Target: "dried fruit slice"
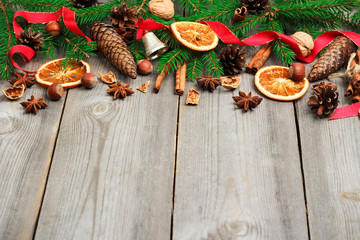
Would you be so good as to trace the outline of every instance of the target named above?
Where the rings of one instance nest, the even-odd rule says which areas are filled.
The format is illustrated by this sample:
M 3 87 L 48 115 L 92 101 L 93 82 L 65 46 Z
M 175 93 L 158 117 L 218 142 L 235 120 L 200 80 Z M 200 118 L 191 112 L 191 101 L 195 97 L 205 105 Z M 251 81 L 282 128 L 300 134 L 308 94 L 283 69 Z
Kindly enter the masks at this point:
M 79 62 L 72 62 L 66 69 L 61 65 L 62 59 L 57 59 L 44 63 L 37 71 L 35 77 L 37 82 L 41 85 L 48 87 L 53 83 L 57 83 L 61 84 L 64 89 L 73 88 L 77 86 L 81 85 L 81 77 L 86 73 L 90 73 L 90 65 L 86 62 L 82 60 Z
M 176 39 L 181 43 L 187 47 L 193 50 L 200 51 L 208 51 L 215 48 L 218 44 L 218 38 L 214 31 L 208 26 L 203 24 L 192 22 L 176 22 L 172 23 L 170 27 Z
M 301 98 L 305 94 L 309 87 L 309 81 L 305 78 L 302 80 L 296 82 L 288 78 L 288 67 L 278 66 L 268 66 L 263 68 L 262 68 L 256 73 L 255 78 L 255 84 L 258 89 L 262 93 L 266 96 L 273 99 L 283 101 L 292 101 Z
M 148 88 L 149 83 L 150 85 L 150 80 L 146 82 L 139 86 L 137 89 L 138 90 L 144 93 L 146 93 Z
M 20 86 L 14 87 L 9 88 L 5 90 L 2 90 L 3 94 L 9 99 L 11 100 L 15 100 L 20 98 L 22 97 L 25 90 L 25 87 L 22 83 Z

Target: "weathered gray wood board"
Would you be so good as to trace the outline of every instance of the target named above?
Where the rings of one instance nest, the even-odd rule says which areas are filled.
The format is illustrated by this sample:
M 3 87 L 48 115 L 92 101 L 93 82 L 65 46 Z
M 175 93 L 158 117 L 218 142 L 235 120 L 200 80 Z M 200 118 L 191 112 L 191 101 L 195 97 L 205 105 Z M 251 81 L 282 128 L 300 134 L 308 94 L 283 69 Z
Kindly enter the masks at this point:
M 56 102 L 49 101 L 46 96 L 46 90 L 37 85 L 27 89 L 21 99 L 14 101 L 10 101 L 0 92 L 0 239 L 31 239 L 32 237 L 42 198 L 57 132 L 63 105 L 63 100 Z M 20 102 L 25 101 L 33 95 L 37 98 L 42 96 L 49 105 L 46 110 L 39 110 L 37 115 L 29 114 L 25 114 Z M 0 80 L 0 90 L 10 87 L 10 84 L 6 81 Z M 36 64 L 29 64 L 26 69 L 35 69 L 40 65 L 40 61 Z
M 319 119 L 315 114 L 311 113 L 307 103 L 308 99 L 311 94 L 311 87 L 305 96 L 296 104 L 297 108 L 300 130 L 301 143 L 308 211 L 309 224 L 311 239 L 359 239 L 360 233 L 360 189 L 359 185 L 360 179 L 360 152 L 359 148 L 360 144 L 359 138 L 360 134 L 359 121 L 358 117 L 329 121 L 325 119 Z M 349 99 L 344 98 L 344 94 L 347 87 L 347 81 L 343 79 L 332 80 L 338 87 L 340 104 L 339 107 L 349 105 Z M 308 65 L 308 72 L 312 68 Z
M 275 101 L 265 98 L 255 110 L 244 113 L 242 109 L 236 109 L 232 96 L 237 95 L 239 90 L 247 92 L 252 91 L 253 95 L 262 95 L 255 89 L 253 76 L 243 73 L 239 89 L 232 91 L 221 88 L 211 93 L 200 90 L 201 94 L 199 106 L 191 106 L 185 105 L 185 99 L 181 98 L 180 109 L 178 151 L 177 158 L 173 234 L 173 239 L 307 239 L 307 228 L 305 204 L 302 186 L 302 179 L 293 104 Z M 268 61 L 267 65 L 274 64 L 274 61 Z
M 178 96 L 173 94 L 174 82 L 173 77 L 167 77 L 159 94 L 153 94 L 152 88 L 156 74 L 132 80 L 125 79 L 101 57 L 90 61 L 94 73 L 101 72 L 115 71 L 122 82 L 130 82 L 135 94 L 123 100 L 114 100 L 106 93 L 108 86 L 101 82 L 92 90 L 80 88 L 69 91 L 49 179 L 35 239 L 169 239 L 170 233 L 173 181 L 173 171 L 175 155 L 175 141 L 177 122 Z M 152 80 L 148 92 L 144 94 L 134 89 L 148 80 Z

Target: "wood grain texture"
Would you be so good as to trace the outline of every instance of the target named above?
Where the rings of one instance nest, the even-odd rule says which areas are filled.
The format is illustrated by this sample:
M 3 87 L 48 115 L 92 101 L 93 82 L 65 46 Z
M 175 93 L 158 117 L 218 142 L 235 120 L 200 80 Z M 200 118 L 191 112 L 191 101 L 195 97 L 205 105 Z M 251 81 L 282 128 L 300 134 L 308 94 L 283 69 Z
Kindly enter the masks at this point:
M 174 214 L 173 239 L 307 239 L 307 226 L 299 155 L 293 105 L 292 103 L 279 102 L 264 98 L 263 102 L 255 109 L 246 113 L 241 109 L 237 109 L 232 98 L 240 90 L 247 93 L 251 90 L 254 95 L 261 95 L 254 86 L 254 76 L 242 72 L 242 82 L 237 90 L 231 91 L 221 88 L 211 93 L 203 91 L 195 86 L 201 93 L 200 101 L 198 106 L 185 105 L 185 98 L 181 98 L 180 111 L 178 154 L 177 159 Z M 274 64 L 274 61 L 268 61 L 267 65 Z M 187 90 L 194 85 L 188 83 Z
M 178 96 L 174 94 L 174 82 L 172 74 L 166 78 L 159 94 L 155 94 L 151 91 L 156 74 L 130 80 L 121 75 L 101 57 L 90 61 L 94 73 L 113 71 L 122 82 L 129 82 L 136 93 L 122 100 L 114 100 L 106 93 L 108 86 L 101 82 L 92 90 L 81 88 L 71 90 L 68 96 L 48 184 L 35 239 L 168 239 L 170 235 L 171 211 L 172 205 L 173 171 L 175 156 L 175 140 L 177 120 Z M 135 89 L 147 80 L 151 80 L 148 93 L 143 93 Z
M 63 105 L 63 100 L 56 102 L 49 100 L 46 95 L 46 90 L 37 85 L 27 89 L 21 99 L 14 101 L 10 101 L 0 92 L 0 207 L 0 239 L 32 239 L 35 225 L 42 198 L 57 132 Z M 32 95 L 37 98 L 42 96 L 49 106 L 43 110 L 39 110 L 37 115 L 24 113 L 24 109 L 20 104 Z M 0 81 L 0 88 L 3 90 L 11 86 L 7 81 Z M 41 62 L 40 61 L 36 64 L 29 64 L 26 69 L 36 69 Z
M 304 172 L 311 239 L 359 239 L 360 233 L 360 185 L 359 187 L 360 177 L 359 173 L 360 167 L 360 148 L 359 150 L 360 141 L 358 137 L 360 134 L 359 121 L 359 117 L 329 121 L 326 119 L 321 119 L 311 112 L 307 104 L 308 99 L 311 95 L 312 85 L 306 95 L 296 104 L 299 121 L 303 163 Z M 338 86 L 339 98 L 340 102 L 339 107 L 348 105 L 350 100 L 343 97 L 347 87 L 347 81 L 344 79 L 335 79 L 331 81 Z M 312 65 L 308 65 L 306 71 L 310 71 Z M 342 68 L 339 72 L 346 71 Z

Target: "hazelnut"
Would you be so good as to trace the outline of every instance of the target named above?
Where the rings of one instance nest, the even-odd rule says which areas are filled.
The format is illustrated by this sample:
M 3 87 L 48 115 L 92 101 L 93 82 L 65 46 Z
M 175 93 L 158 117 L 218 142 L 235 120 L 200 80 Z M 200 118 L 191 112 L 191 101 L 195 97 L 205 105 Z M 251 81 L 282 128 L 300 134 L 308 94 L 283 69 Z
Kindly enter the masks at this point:
M 57 83 L 52 83 L 54 84 L 50 85 L 47 91 L 47 93 L 48 97 L 52 100 L 58 100 L 62 97 L 64 90 L 61 84 Z
M 81 81 L 84 86 L 85 87 L 90 89 L 91 88 L 95 87 L 95 86 L 98 82 L 98 80 L 96 76 L 94 74 L 90 73 L 86 73 L 82 76 Z
M 153 67 L 152 63 L 148 60 L 144 59 L 137 61 L 137 72 L 140 74 L 145 75 L 149 74 L 153 71 Z
M 48 35 L 49 34 L 54 37 L 59 35 L 61 31 L 61 28 L 58 22 L 54 21 L 52 21 L 48 23 L 45 28 L 45 31 Z
M 306 74 L 305 73 L 305 68 L 304 64 L 300 63 L 295 63 L 291 65 L 288 71 L 288 78 L 289 78 L 294 81 L 300 81 L 304 79 Z

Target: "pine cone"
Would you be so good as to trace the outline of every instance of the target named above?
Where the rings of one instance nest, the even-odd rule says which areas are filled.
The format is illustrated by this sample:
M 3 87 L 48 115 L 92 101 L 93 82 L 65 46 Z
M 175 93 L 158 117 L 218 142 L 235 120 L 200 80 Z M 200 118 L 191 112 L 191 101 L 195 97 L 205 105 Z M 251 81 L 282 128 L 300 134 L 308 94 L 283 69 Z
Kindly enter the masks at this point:
M 134 6 L 130 8 L 129 8 L 125 2 L 123 2 L 120 6 L 116 6 L 114 5 L 111 10 L 111 14 L 109 16 L 110 20 L 111 20 L 114 27 L 119 28 L 119 30 L 125 32 L 129 30 L 130 29 L 134 30 L 134 25 L 137 21 L 137 8 Z
M 264 12 L 269 5 L 269 0 L 240 0 L 240 1 L 244 7 L 245 6 L 250 14 L 258 14 Z
M 231 45 L 231 44 L 224 47 L 221 51 L 220 56 L 220 60 L 222 64 L 224 71 L 226 75 L 234 75 L 239 73 L 242 71 L 242 67 L 244 67 L 245 62 L 245 58 L 248 54 L 242 52 L 244 48 L 240 48 L 239 45 Z
M 311 106 L 311 111 L 315 113 L 320 117 L 324 117 L 330 115 L 337 107 L 339 102 L 338 99 L 338 92 L 336 92 L 337 88 L 336 86 L 331 84 L 332 83 L 326 83 L 322 82 L 318 84 L 314 84 L 312 92 L 313 96 L 310 97 L 308 102 L 307 104 L 310 108 Z
M 93 6 L 97 6 L 99 5 L 98 0 L 72 0 L 72 6 L 74 6 L 76 8 L 85 8 Z
M 39 37 L 43 34 L 40 32 L 36 32 L 34 33 L 30 27 L 27 32 L 23 31 L 20 35 L 18 39 L 18 42 L 23 45 L 25 45 L 32 48 L 37 52 L 40 49 L 44 42 L 44 39 L 41 37 Z
M 308 81 L 314 81 L 323 79 L 329 76 L 330 74 L 335 72 L 343 66 L 349 59 L 351 53 L 356 51 L 356 45 L 349 39 L 343 35 L 336 38 L 329 46 L 318 60 L 314 65 L 308 77 Z
M 130 77 L 135 79 L 137 76 L 136 65 L 133 57 L 125 42 L 121 38 L 114 28 L 108 24 L 96 22 L 91 28 L 90 33 L 91 39 L 95 40 L 100 50 L 109 61 L 119 70 L 124 74 Z

